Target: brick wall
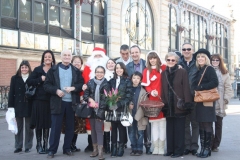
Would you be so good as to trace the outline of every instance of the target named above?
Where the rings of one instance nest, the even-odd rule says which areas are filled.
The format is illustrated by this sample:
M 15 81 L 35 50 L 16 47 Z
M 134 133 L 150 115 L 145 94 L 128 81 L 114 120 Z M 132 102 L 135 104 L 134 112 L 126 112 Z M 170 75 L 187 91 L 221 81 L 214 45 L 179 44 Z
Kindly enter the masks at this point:
M 16 59 L 12 59 L 0 58 L 0 86 L 8 86 L 10 85 L 10 81 L 12 76 L 15 75 L 16 71 L 17 60 Z
M 29 59 L 29 62 L 32 70 L 33 72 L 34 68 L 40 65 L 40 61 L 30 61 Z

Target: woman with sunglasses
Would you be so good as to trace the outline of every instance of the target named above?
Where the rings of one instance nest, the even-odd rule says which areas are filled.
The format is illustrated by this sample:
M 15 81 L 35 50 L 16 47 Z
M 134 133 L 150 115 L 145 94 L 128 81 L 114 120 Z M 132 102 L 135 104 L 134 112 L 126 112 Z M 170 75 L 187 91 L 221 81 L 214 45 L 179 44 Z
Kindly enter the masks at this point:
M 219 84 L 217 88 L 218 88 L 218 92 L 220 96 L 220 99 L 216 101 L 215 108 L 216 113 L 216 117 L 217 121 L 215 121 L 215 134 L 213 133 L 212 147 L 212 151 L 214 152 L 218 152 L 219 150 L 218 148 L 220 145 L 221 140 L 222 136 L 222 125 L 223 117 L 227 116 L 225 111 L 227 108 L 227 106 L 226 106 L 229 102 L 230 99 L 233 95 L 232 87 L 230 81 L 230 77 L 228 72 L 224 64 L 222 56 L 219 54 L 213 54 L 211 57 L 211 64 L 215 70 L 218 78 Z
M 11 78 L 10 88 L 9 95 L 8 104 L 9 108 L 14 108 L 15 110 L 15 117 L 17 122 L 17 126 L 18 132 L 15 136 L 15 145 L 16 151 L 15 149 L 14 153 L 18 153 L 22 151 L 23 145 L 23 130 L 25 127 L 25 144 L 24 142 L 25 148 L 25 153 L 29 152 L 32 147 L 33 143 L 33 131 L 30 127 L 31 115 L 31 105 L 29 100 L 25 97 L 26 87 L 26 82 L 29 77 L 30 76 L 32 71 L 29 62 L 25 60 L 23 60 L 20 65 L 18 69 L 16 74 Z
M 166 65 L 162 64 L 162 62 L 159 57 L 159 54 L 155 51 L 151 51 L 147 54 L 146 67 L 143 72 L 143 79 L 141 84 L 143 87 L 144 85 L 146 90 L 149 94 L 149 99 L 157 101 L 161 96 L 161 85 L 162 87 L 161 81 L 162 77 L 161 74 L 164 69 L 165 71 Z M 158 154 L 162 155 L 164 154 L 164 150 L 166 135 L 166 120 L 162 112 L 160 112 L 158 116 L 154 118 L 150 117 L 149 122 L 151 123 L 152 133 L 152 138 L 154 146 L 154 148 L 152 154 Z
M 171 156 L 172 158 L 176 158 L 182 156 L 184 152 L 185 138 L 185 124 L 186 116 L 189 112 L 188 110 L 192 105 L 192 98 L 189 85 L 188 74 L 186 70 L 178 67 L 177 62 L 178 64 L 179 57 L 175 52 L 171 52 L 166 55 L 165 59 L 167 62 L 167 66 L 166 70 L 162 74 L 162 100 L 165 105 L 162 110 L 166 116 L 167 128 L 167 152 L 164 156 Z M 177 103 L 179 98 L 185 101 L 183 104 L 185 109 L 184 110 L 177 107 Z

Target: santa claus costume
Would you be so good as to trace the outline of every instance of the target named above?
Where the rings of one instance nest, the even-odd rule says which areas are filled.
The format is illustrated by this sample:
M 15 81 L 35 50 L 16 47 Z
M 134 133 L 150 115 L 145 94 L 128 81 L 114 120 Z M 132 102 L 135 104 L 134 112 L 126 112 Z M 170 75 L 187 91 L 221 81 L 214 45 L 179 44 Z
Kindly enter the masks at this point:
M 89 57 L 88 58 L 86 63 L 85 64 L 84 71 L 83 69 L 82 75 L 84 79 L 84 83 L 87 84 L 90 79 L 94 78 L 95 74 L 95 70 L 97 66 L 103 66 L 106 70 L 106 64 L 109 58 L 106 55 L 106 50 L 102 48 L 96 47 L 95 47 L 92 52 L 91 56 Z M 91 131 L 91 128 L 89 119 L 86 119 L 86 128 L 88 135 L 88 145 L 85 149 L 85 152 L 92 151 Z
M 144 86 L 146 90 L 149 94 L 149 99 L 152 100 L 159 100 L 159 95 L 161 98 L 161 72 L 166 69 L 166 65 L 161 62 L 159 55 L 156 51 L 150 51 L 147 55 L 146 63 L 146 67 L 143 72 L 143 77 L 141 85 Z M 154 148 L 152 154 L 159 154 L 163 155 L 164 153 L 164 148 L 166 136 L 166 119 L 161 111 L 158 116 L 154 118 L 149 118 L 150 123 L 151 121 L 152 135 L 152 139 L 154 146 Z M 151 65 L 150 60 L 152 59 L 156 59 L 156 63 Z M 156 93 L 153 91 L 157 91 L 157 95 L 153 94 Z

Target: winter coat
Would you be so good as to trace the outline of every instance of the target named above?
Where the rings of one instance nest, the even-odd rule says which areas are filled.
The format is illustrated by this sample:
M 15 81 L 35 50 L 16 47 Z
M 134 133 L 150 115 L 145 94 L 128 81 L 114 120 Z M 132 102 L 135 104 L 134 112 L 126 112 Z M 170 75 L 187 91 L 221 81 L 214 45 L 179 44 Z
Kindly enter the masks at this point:
M 184 56 L 181 56 L 179 61 L 178 64 L 182 66 L 187 72 L 188 74 L 189 82 L 191 93 L 194 97 L 194 92 L 193 83 L 195 80 L 197 73 L 198 70 L 196 64 L 196 60 L 195 60 L 193 56 L 193 58 L 188 67 L 186 63 L 185 64 Z
M 206 65 L 198 69 L 196 80 L 195 79 L 194 86 L 194 87 L 196 91 L 207 90 L 209 90 L 217 87 L 218 85 L 218 79 L 215 71 L 213 67 L 212 66 L 208 66 L 205 73 L 199 86 L 198 85 L 198 84 L 206 66 Z M 216 121 L 215 104 L 215 102 L 211 104 L 209 103 L 207 104 L 202 102 L 198 102 L 197 104 L 196 102 L 196 121 L 199 122 L 212 122 Z
M 222 74 L 222 82 L 224 83 L 220 83 L 219 81 L 219 85 L 222 84 L 222 86 L 218 86 L 218 92 L 220 96 L 220 99 L 216 101 L 215 112 L 216 110 L 216 115 L 221 117 L 225 117 L 226 115 L 225 109 L 226 110 L 227 109 L 227 105 L 231 98 L 232 96 L 233 98 L 233 92 L 232 87 L 230 81 L 230 77 L 228 73 L 226 74 Z M 220 87 L 220 91 L 219 89 Z
M 10 109 L 11 107 L 15 109 L 15 117 L 30 117 L 31 115 L 31 101 L 26 98 L 25 96 L 26 88 L 26 84 L 23 80 L 21 76 L 15 75 L 13 76 L 12 76 L 10 84 L 10 90 L 9 92 L 8 105 Z
M 141 101 L 141 97 L 146 94 L 146 92 L 144 88 L 142 86 L 138 97 L 137 106 L 137 110 L 135 115 L 134 118 L 137 122 L 138 131 L 139 130 L 145 130 L 146 128 L 147 123 L 148 125 L 148 118 L 144 116 L 144 111 L 143 113 L 142 107 L 139 106 L 139 105 Z M 132 114 L 132 110 L 130 110 L 131 116 Z
M 100 98 L 99 107 L 97 111 L 97 113 L 96 114 L 94 110 L 92 117 L 91 115 L 91 118 L 95 118 L 103 120 L 105 119 L 105 112 L 107 108 L 106 99 L 106 95 L 105 97 L 104 91 L 105 89 L 108 93 L 110 89 L 110 87 L 107 80 L 105 79 L 100 86 L 99 90 L 100 92 Z M 95 100 L 95 92 L 97 84 L 94 81 L 94 79 L 91 79 L 87 84 L 87 88 L 84 92 L 83 99 L 87 102 L 89 102 L 88 99 L 91 98 L 94 100 Z
M 189 113 L 188 109 L 191 109 L 192 105 L 192 96 L 190 90 L 188 79 L 188 74 L 186 70 L 184 69 L 179 69 L 177 64 L 175 66 L 170 68 L 171 72 L 170 73 L 169 68 L 168 66 L 164 72 L 163 70 L 162 77 L 162 100 L 165 105 L 164 106 L 162 110 L 163 111 L 165 116 L 168 117 L 180 117 L 185 116 Z M 185 101 L 185 108 L 187 108 L 187 110 L 180 110 L 177 106 L 177 96 Z M 169 81 L 170 84 L 176 94 L 176 96 L 170 88 L 168 82 Z M 168 79 L 168 81 L 167 82 L 167 77 Z
M 114 115 L 112 110 L 108 110 L 107 112 L 106 119 L 108 121 L 120 121 L 120 119 L 124 113 L 125 107 L 129 106 L 129 102 L 131 101 L 132 95 L 131 87 L 132 87 L 130 79 L 129 79 L 125 77 L 120 77 L 120 83 L 118 87 L 118 92 L 120 93 L 120 97 L 122 97 L 117 101 L 116 118 Z M 114 78 L 109 81 L 110 87 L 111 90 L 113 88 L 115 91 L 116 87 L 116 79 Z
M 134 62 L 133 61 L 131 62 L 126 65 L 126 69 L 129 77 L 131 77 L 131 76 L 135 71 L 134 66 Z M 142 59 L 140 59 L 140 63 L 142 66 L 142 70 L 139 72 L 142 73 L 143 71 L 146 67 L 146 61 Z
M 40 66 L 36 67 L 31 74 L 27 80 L 28 87 L 29 86 L 36 86 L 36 88 L 35 95 L 31 98 L 34 100 L 40 100 L 49 101 L 50 99 L 50 94 L 45 91 L 43 86 L 44 82 L 44 80 L 43 82 L 41 76 L 46 76 L 46 74 L 44 70 L 43 69 L 43 65 Z
M 56 92 L 59 88 L 61 90 L 60 84 L 59 73 L 59 68 L 61 63 L 59 63 L 55 66 L 54 66 L 48 71 L 46 79 L 44 83 L 44 89 L 46 92 L 51 94 L 50 99 L 50 104 L 51 114 L 61 114 L 61 104 L 62 98 L 58 96 Z M 77 99 L 79 99 L 79 92 L 82 91 L 82 87 L 84 83 L 84 81 L 82 76 L 80 73 L 79 69 L 78 69 L 71 64 L 72 76 L 72 81 L 71 86 L 75 86 L 75 90 L 71 92 L 72 102 L 72 106 L 74 111 L 75 111 L 78 103 L 77 104 Z

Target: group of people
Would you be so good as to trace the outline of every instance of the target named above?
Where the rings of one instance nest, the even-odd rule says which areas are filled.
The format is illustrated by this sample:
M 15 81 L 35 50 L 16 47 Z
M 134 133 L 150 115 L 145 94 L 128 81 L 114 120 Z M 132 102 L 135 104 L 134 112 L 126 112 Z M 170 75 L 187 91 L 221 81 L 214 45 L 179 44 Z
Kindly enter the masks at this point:
M 21 152 L 23 147 L 23 125 L 25 120 L 25 152 L 29 152 L 32 147 L 33 135 L 33 129 L 35 129 L 37 142 L 36 149 L 39 154 L 48 154 L 48 158 L 53 158 L 58 149 L 61 132 L 65 134 L 63 148 L 63 153 L 71 157 L 75 151 L 81 151 L 76 146 L 78 133 L 88 133 L 88 145 L 85 149 L 85 152 L 91 151 L 90 157 L 96 157 L 100 160 L 104 160 L 104 153 L 111 153 L 111 157 L 122 157 L 129 138 L 131 145 L 131 156 L 139 156 L 143 154 L 143 146 L 145 146 L 147 154 L 170 156 L 174 158 L 189 154 L 203 158 L 211 156 L 211 151 L 217 152 L 222 138 L 222 121 L 226 114 L 226 106 L 232 96 L 230 78 L 221 55 L 217 54 L 211 55 L 207 49 L 200 49 L 194 53 L 194 47 L 189 43 L 184 43 L 182 47 L 182 55 L 180 56 L 173 52 L 166 53 L 165 60 L 161 59 L 158 51 L 151 51 L 147 53 L 146 60 L 141 59 L 141 49 L 136 45 L 131 46 L 125 45 L 120 46 L 120 58 L 116 60 L 107 58 L 104 48 L 95 47 L 91 56 L 87 59 L 83 72 L 81 68 L 84 62 L 80 56 L 72 56 L 71 52 L 67 50 L 61 52 L 61 61 L 57 65 L 52 50 L 47 50 L 42 54 L 41 65 L 32 71 L 28 61 L 22 61 L 16 74 L 11 79 L 8 105 L 15 109 L 18 132 L 15 136 L 15 153 Z M 144 94 L 148 94 L 148 99 L 152 101 L 162 100 L 164 106 L 157 117 L 146 117 L 140 103 Z M 194 91 L 208 90 L 217 87 L 220 99 L 214 102 L 194 102 Z M 92 110 L 91 117 L 86 119 L 76 117 L 75 112 L 78 105 L 85 101 Z M 110 106 L 106 103 L 107 97 L 105 93 L 113 90 L 118 90 L 120 96 L 114 105 Z M 133 123 L 128 127 L 123 126 L 120 119 L 129 111 L 133 118 Z M 33 86 L 37 88 L 35 94 L 30 100 L 25 97 L 26 86 Z M 198 154 L 198 140 L 200 134 L 201 149 Z M 178 107 L 178 100 L 183 100 L 183 108 Z M 215 125 L 215 133 L 213 127 L 213 121 Z

